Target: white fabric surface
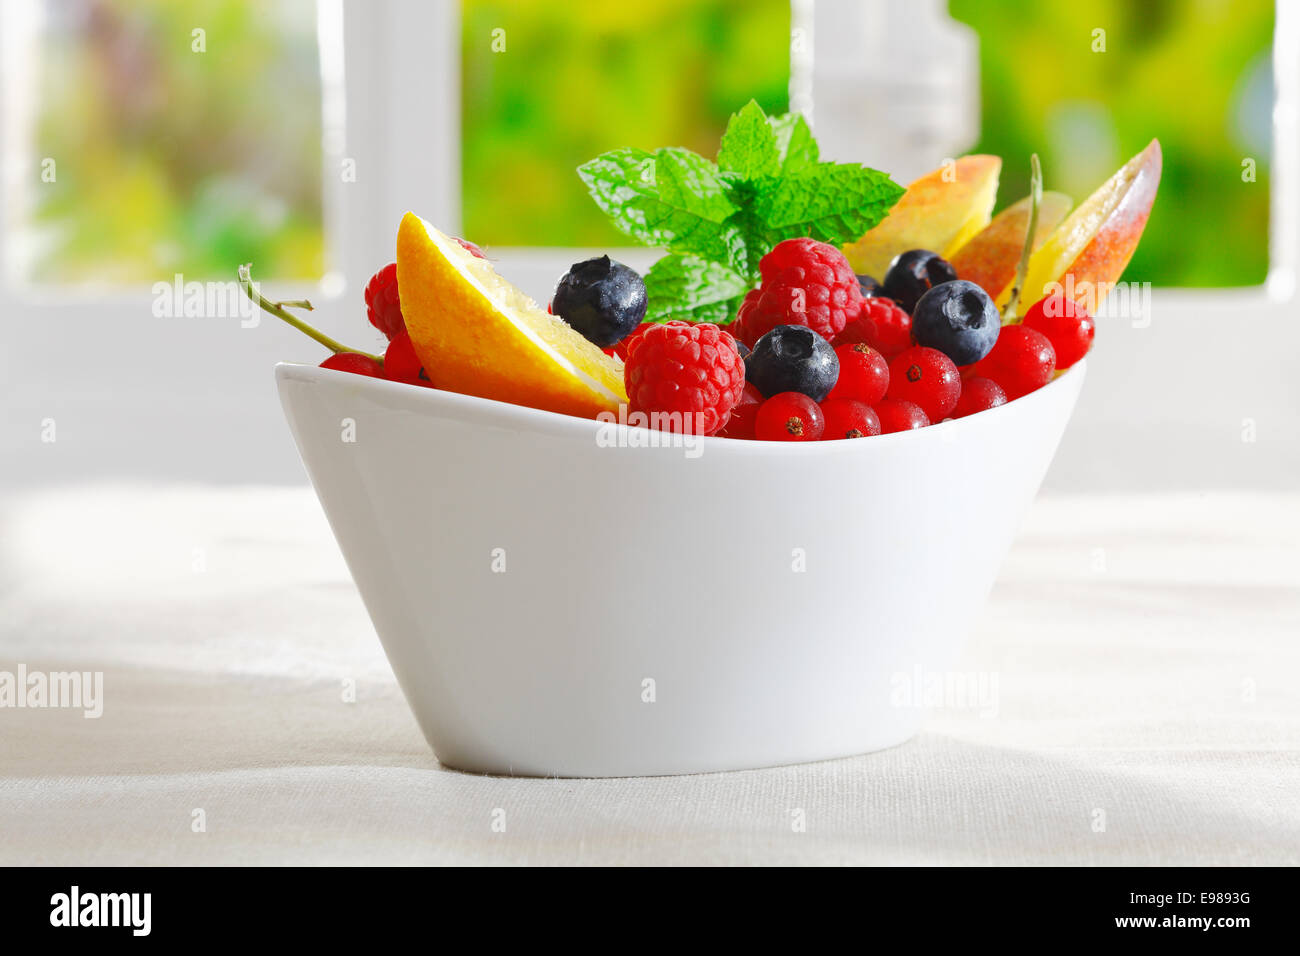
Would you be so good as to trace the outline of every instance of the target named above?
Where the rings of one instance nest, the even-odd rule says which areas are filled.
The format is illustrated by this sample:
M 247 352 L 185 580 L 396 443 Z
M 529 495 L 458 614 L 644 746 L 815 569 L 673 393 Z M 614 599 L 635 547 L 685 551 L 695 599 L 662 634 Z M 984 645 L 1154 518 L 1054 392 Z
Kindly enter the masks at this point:
M 95 721 L 74 710 L 0 708 L 0 864 L 448 863 L 645 864 L 719 863 L 1298 864 L 1300 849 L 1300 496 L 1193 495 L 1135 498 L 1047 498 L 1035 503 L 959 669 L 997 679 L 995 707 L 939 709 L 920 738 L 890 751 L 845 760 L 753 772 L 650 779 L 540 780 L 478 777 L 439 767 L 402 699 L 314 498 L 309 489 L 92 487 L 14 496 L 0 510 L 0 670 L 103 670 L 104 714 Z M 356 703 L 343 702 L 344 680 L 356 681 Z M 192 832 L 193 810 L 203 809 L 206 832 Z

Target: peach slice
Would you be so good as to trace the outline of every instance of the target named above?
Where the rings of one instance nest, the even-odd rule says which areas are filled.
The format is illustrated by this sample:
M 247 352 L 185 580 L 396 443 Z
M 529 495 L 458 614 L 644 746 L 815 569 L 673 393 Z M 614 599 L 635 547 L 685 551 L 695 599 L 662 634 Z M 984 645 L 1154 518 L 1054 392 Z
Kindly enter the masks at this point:
M 1023 249 L 1030 213 L 1031 197 L 1025 197 L 1002 211 L 979 233 L 959 248 L 950 261 L 959 277 L 974 282 L 995 298 L 1013 281 Z M 1074 204 L 1070 197 L 1058 192 L 1044 192 L 1040 203 L 1038 224 L 1033 249 L 1040 248 Z
M 994 204 L 1002 162 L 1000 157 L 988 155 L 969 155 L 941 167 L 914 181 L 884 219 L 857 241 L 844 246 L 843 250 L 855 271 L 883 281 L 888 265 L 897 254 L 912 249 L 926 249 L 948 257 L 988 225 Z
M 1153 204 L 1161 175 L 1162 155 L 1158 140 L 1153 139 L 1147 147 L 1123 166 L 1067 218 L 1031 256 L 1018 311 L 1021 316 L 1059 284 L 1070 297 L 1094 313 L 1114 283 L 1124 271 L 1141 237 Z M 1004 288 L 997 301 L 1000 308 L 1009 300 L 1014 280 Z

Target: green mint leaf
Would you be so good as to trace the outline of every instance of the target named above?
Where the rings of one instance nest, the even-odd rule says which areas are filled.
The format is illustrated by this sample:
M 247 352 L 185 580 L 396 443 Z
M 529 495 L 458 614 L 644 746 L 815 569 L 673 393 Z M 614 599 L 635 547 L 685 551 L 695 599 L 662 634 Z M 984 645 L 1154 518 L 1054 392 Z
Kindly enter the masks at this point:
M 880 222 L 905 191 L 884 173 L 856 164 L 823 162 L 813 165 L 780 179 L 756 197 L 753 208 L 756 219 L 767 229 L 767 239 L 772 245 L 787 238 L 807 236 L 835 245 L 854 241 Z
M 819 149 L 806 120 L 798 113 L 768 117 L 753 100 L 731 117 L 719 148 L 717 164 L 683 148 L 614 150 L 579 167 L 579 173 L 598 205 L 622 232 L 649 246 L 665 249 L 668 253 L 646 276 L 649 304 L 648 317 L 659 322 L 675 317 L 723 323 L 731 321 L 745 292 L 758 281 L 760 259 L 782 240 L 804 235 L 836 245 L 856 240 L 881 220 L 904 192 L 887 175 L 863 166 L 819 161 Z
M 635 148 L 610 151 L 582 165 L 578 171 L 597 204 L 621 231 L 646 245 L 684 252 L 691 252 L 726 261 L 732 255 L 722 222 L 736 210 L 714 163 L 685 149 L 665 148 L 652 153 Z
M 714 163 L 685 148 L 669 147 L 656 150 L 654 154 L 655 162 L 653 172 L 657 182 L 660 201 L 674 209 L 687 212 L 711 223 L 720 223 L 736 210 L 729 198 L 727 188 Z
M 722 137 L 717 157 L 717 165 L 723 172 L 733 174 L 745 182 L 777 174 L 780 169 L 780 163 L 774 131 L 761 107 L 752 99 L 738 112 L 733 114 Z
M 805 118 L 800 113 L 788 113 L 780 116 L 770 117 L 768 121 L 773 131 L 779 159 L 781 174 L 788 175 L 807 167 L 816 164 L 819 158 L 819 147 Z
M 648 300 L 646 320 L 660 322 L 675 318 L 724 324 L 734 320 L 741 299 L 750 286 L 746 278 L 726 266 L 691 255 L 669 254 L 657 261 L 644 277 Z
M 752 189 L 738 194 L 739 210 L 725 222 L 726 236 L 730 239 L 728 265 L 752 283 L 757 283 L 760 277 L 759 268 L 761 257 L 771 250 L 773 243 L 768 239 L 769 230 L 755 218 L 753 209 L 754 193 Z

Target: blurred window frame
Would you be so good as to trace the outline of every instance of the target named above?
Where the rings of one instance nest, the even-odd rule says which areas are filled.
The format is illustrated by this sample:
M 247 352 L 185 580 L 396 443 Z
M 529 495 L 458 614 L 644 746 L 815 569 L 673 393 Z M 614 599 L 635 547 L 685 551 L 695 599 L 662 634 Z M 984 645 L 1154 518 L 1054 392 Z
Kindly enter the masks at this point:
M 407 208 L 423 210 L 427 218 L 453 222 L 457 215 L 459 113 L 455 93 L 458 86 L 457 1 L 386 0 L 383 4 L 316 0 L 322 79 L 323 214 L 326 254 L 325 273 L 311 290 L 301 281 L 284 282 L 284 296 L 298 298 L 310 291 L 314 303 L 329 310 L 359 293 L 369 275 L 392 256 L 397 222 Z M 6 173 L 0 185 L 0 307 L 42 308 L 86 305 L 133 310 L 152 298 L 152 283 L 113 285 L 59 285 L 30 282 L 11 245 L 21 224 L 23 191 L 40 182 L 41 164 L 27 139 L 35 104 L 24 50 L 35 41 L 33 7 L 48 0 L 5 0 L 5 27 L 0 38 L 0 160 Z M 268 294 L 279 295 L 276 281 L 267 281 Z
M 317 0 L 322 70 L 327 271 L 314 295 L 326 308 L 355 293 L 392 247 L 396 224 L 409 208 L 455 232 L 460 228 L 459 0 L 387 0 L 383 4 Z M 1258 293 L 1276 302 L 1293 298 L 1300 265 L 1300 152 L 1297 142 L 1297 116 L 1300 99 L 1300 11 L 1294 3 L 1278 0 L 1274 44 L 1275 97 L 1269 279 Z M 791 105 L 810 115 L 819 138 L 832 145 L 851 141 L 854 119 L 827 94 L 819 103 L 818 92 L 855 84 L 851 66 L 844 65 L 845 34 L 823 24 L 853 21 L 859 0 L 792 0 L 792 27 L 802 42 L 792 44 Z M 8 247 L 14 178 L 40 175 L 38 159 L 13 155 L 15 120 L 6 106 L 21 101 L 20 79 L 9 63 L 23 42 L 20 30 L 10 29 L 12 9 L 42 0 L 6 0 L 6 40 L 0 43 L 0 153 L 7 174 L 0 195 L 0 304 L 74 300 L 88 297 L 76 288 L 29 286 L 14 281 Z M 539 298 L 562 269 L 591 250 L 533 247 L 492 250 L 507 274 L 516 265 L 519 284 Z M 928 17 L 947 17 L 945 0 L 876 0 L 899 8 L 920 4 Z M 127 287 L 93 290 L 95 300 L 139 301 L 148 291 Z M 624 249 L 609 251 L 641 269 L 659 255 L 656 250 Z M 354 172 L 354 180 L 344 181 L 344 164 Z
M 905 111 L 882 110 L 870 123 L 874 139 L 912 144 L 898 153 L 888 167 L 902 183 L 970 149 L 978 137 L 979 101 L 967 95 L 978 87 L 978 64 L 973 48 L 963 52 L 962 34 L 976 42 L 972 29 L 949 18 L 946 0 L 875 0 L 868 6 L 857 0 L 816 0 L 811 85 L 814 130 L 830 155 L 853 155 L 864 125 L 855 98 L 842 96 L 844 90 L 880 89 L 881 82 L 895 85 L 910 108 Z M 1297 117 L 1300 113 L 1300 5 L 1290 0 L 1275 0 L 1273 141 L 1270 184 L 1269 269 L 1264 284 L 1231 290 L 1253 302 L 1289 302 L 1295 297 L 1300 267 L 1300 143 L 1297 138 Z M 873 24 L 908 23 L 922 40 L 936 32 L 945 36 L 946 61 L 928 61 L 927 44 L 918 42 L 905 59 L 931 68 L 924 77 L 880 77 L 875 63 L 861 59 L 861 33 Z M 1224 294 L 1219 290 L 1177 290 L 1177 296 L 1210 301 Z M 961 114 L 954 120 L 953 104 L 963 104 Z

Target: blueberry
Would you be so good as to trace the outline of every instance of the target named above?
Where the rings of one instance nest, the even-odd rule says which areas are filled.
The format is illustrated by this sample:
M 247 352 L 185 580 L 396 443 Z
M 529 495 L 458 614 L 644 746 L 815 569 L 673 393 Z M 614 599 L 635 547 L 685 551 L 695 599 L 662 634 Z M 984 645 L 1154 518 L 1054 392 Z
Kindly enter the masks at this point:
M 912 313 L 920 297 L 931 288 L 957 278 L 955 270 L 945 259 L 933 252 L 917 249 L 901 253 L 891 262 L 883 283 L 883 293 L 898 303 L 905 311 Z
M 992 349 L 1001 328 L 1001 318 L 994 302 L 982 288 L 970 281 L 954 280 L 936 286 L 925 293 L 917 303 L 913 315 L 913 334 L 916 342 L 944 353 L 958 366 L 968 365 L 982 359 Z
M 860 290 L 864 298 L 883 297 L 885 294 L 881 285 L 877 280 L 868 275 L 864 275 L 858 274 L 856 277 Z
M 614 345 L 635 329 L 643 320 L 647 305 L 646 289 L 641 276 L 629 267 L 611 259 L 606 255 L 574 264 L 559 283 L 552 301 L 552 311 L 594 344 L 602 348 Z
M 839 359 L 829 342 L 808 327 L 799 325 L 781 325 L 773 328 L 756 342 L 746 364 L 747 379 L 766 397 L 789 391 L 799 392 L 818 402 L 824 400 L 836 383 L 839 373 Z
M 742 358 L 747 360 L 751 353 L 751 349 L 738 339 L 733 338 L 733 341 L 738 352 Z

